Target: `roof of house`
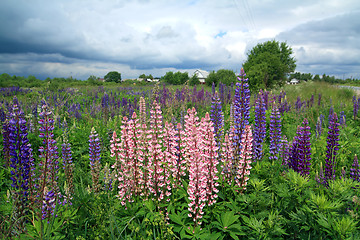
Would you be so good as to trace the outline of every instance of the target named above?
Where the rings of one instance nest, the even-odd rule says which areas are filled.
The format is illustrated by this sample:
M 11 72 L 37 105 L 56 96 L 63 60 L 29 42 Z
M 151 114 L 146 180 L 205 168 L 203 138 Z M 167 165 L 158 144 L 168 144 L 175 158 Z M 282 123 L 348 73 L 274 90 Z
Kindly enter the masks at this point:
M 294 79 L 291 80 L 290 83 L 298 83 L 299 81 L 299 80 L 294 78 Z
M 210 73 L 204 70 L 197 69 L 193 74 L 194 75 L 195 75 L 199 78 L 207 78 L 209 74 Z

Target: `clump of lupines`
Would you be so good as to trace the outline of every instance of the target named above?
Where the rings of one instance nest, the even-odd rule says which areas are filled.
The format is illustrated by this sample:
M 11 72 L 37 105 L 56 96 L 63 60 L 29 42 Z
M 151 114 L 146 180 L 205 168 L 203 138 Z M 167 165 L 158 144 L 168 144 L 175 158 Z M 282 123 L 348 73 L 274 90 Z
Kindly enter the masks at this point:
M 304 176 L 310 175 L 309 174 L 311 164 L 310 162 L 311 158 L 310 129 L 309 124 L 307 119 L 305 118 L 302 124 L 302 126 L 298 126 L 297 132 L 292 145 L 291 154 L 289 160 L 289 166 L 290 168 Z
M 39 181 L 40 193 L 40 201 L 43 201 L 42 209 L 43 209 L 42 219 L 49 219 L 51 215 L 54 215 L 55 206 L 57 202 L 61 199 L 61 194 L 59 190 L 57 181 L 58 179 L 58 153 L 57 149 L 56 142 L 53 138 L 54 136 L 53 132 L 54 128 L 54 121 L 52 117 L 52 112 L 47 105 L 43 105 L 42 110 L 39 115 L 40 117 L 39 123 L 40 125 L 39 129 L 40 133 L 38 137 L 43 138 L 43 146 L 40 146 L 39 150 L 40 154 L 39 157 L 41 158 L 40 165 L 40 177 Z
M 260 90 L 260 91 L 257 98 L 255 102 L 255 118 L 254 131 L 253 154 L 253 158 L 255 161 L 261 159 L 263 155 L 262 146 L 264 140 L 266 135 L 266 108 L 262 90 Z
M 90 134 L 89 139 L 89 154 L 90 166 L 92 178 L 93 186 L 93 190 L 95 193 L 99 192 L 100 188 L 99 177 L 101 166 L 100 159 L 101 161 L 101 156 L 100 141 L 98 137 L 98 135 L 94 127 L 93 127 Z
M 352 168 L 350 168 L 350 178 L 354 180 L 355 181 L 356 181 L 360 182 L 360 168 L 358 160 L 357 155 L 355 155 L 352 166 Z
M 336 176 L 335 173 L 336 159 L 339 143 L 339 127 L 338 118 L 336 113 L 333 113 L 330 117 L 330 121 L 328 134 L 327 141 L 327 151 L 326 155 L 325 172 L 325 178 L 327 182 L 330 180 L 334 180 Z
M 19 221 L 20 226 L 23 222 L 21 218 L 26 214 L 27 208 L 29 204 L 29 196 L 32 192 L 32 186 L 31 171 L 30 173 L 32 162 L 33 163 L 31 146 L 27 137 L 28 133 L 27 132 L 26 122 L 24 119 L 24 114 L 18 105 L 17 97 L 14 97 L 14 102 L 10 116 L 8 124 L 7 134 L 8 139 L 6 140 L 8 144 L 10 157 L 11 177 L 14 196 L 15 201 L 16 213 L 15 217 L 19 217 Z
M 224 118 L 222 110 L 222 106 L 217 92 L 216 91 L 214 95 L 212 98 L 213 101 L 212 101 L 210 117 L 212 122 L 214 123 L 214 132 L 217 145 L 218 149 L 220 146 L 220 144 L 223 130 L 224 122 Z
M 245 128 L 245 126 L 249 124 L 250 102 L 250 93 L 248 81 L 248 78 L 245 78 L 246 75 L 243 68 L 242 68 L 239 76 L 237 77 L 238 81 L 236 85 L 234 100 L 234 136 L 233 134 L 234 139 L 233 144 L 234 142 L 235 152 L 234 157 L 239 157 L 241 150 L 241 141 Z
M 270 160 L 274 160 L 278 159 L 278 155 L 279 151 L 281 148 L 281 133 L 282 135 L 281 128 L 281 117 L 278 108 L 274 105 L 271 112 L 269 128 L 270 144 L 269 149 L 270 147 L 270 154 L 269 158 Z

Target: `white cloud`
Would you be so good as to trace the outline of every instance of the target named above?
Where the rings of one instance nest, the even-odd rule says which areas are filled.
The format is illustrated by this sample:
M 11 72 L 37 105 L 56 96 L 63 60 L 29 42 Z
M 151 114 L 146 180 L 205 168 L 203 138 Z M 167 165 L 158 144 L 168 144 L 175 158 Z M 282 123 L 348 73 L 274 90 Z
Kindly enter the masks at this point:
M 181 70 L 200 68 L 211 70 L 222 68 L 239 69 L 241 64 L 246 58 L 247 51 L 261 41 L 274 38 L 286 41 L 292 46 L 299 61 L 298 66 L 305 71 L 317 71 L 315 66 L 326 59 L 341 66 L 341 58 L 347 65 L 360 63 L 352 61 L 358 53 L 359 35 L 352 32 L 359 32 L 358 24 L 350 24 L 346 18 L 341 25 L 335 23 L 337 18 L 360 9 L 360 3 L 355 0 L 344 1 L 336 0 L 327 1 L 315 0 L 296 1 L 280 0 L 242 0 L 211 1 L 199 0 L 159 0 L 139 1 L 131 0 L 105 1 L 92 0 L 88 1 L 74 0 L 29 2 L 24 0 L 15 2 L 10 0 L 0 1 L 0 62 L 0 72 L 31 73 L 35 75 L 39 71 L 50 76 L 61 74 L 77 73 L 83 78 L 92 74 L 99 75 L 117 68 L 124 76 L 135 77 L 142 73 L 162 74 L 170 69 Z M 341 29 L 341 34 L 331 34 L 334 25 Z M 7 53 L 7 60 L 1 59 Z M 20 55 L 27 59 L 19 60 Z M 37 59 L 34 63 L 28 59 Z M 348 66 L 343 70 L 348 71 Z

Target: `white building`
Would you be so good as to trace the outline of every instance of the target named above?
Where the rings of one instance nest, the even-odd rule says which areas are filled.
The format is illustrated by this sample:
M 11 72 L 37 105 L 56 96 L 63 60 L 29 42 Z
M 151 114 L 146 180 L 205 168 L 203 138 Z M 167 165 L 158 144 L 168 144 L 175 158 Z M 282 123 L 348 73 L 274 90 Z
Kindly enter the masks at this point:
M 293 85 L 299 84 L 299 80 L 294 78 L 295 79 L 293 79 L 289 82 L 288 83 L 288 84 Z
M 205 80 L 208 76 L 209 74 L 210 73 L 204 70 L 197 69 L 197 71 L 196 69 L 192 76 L 196 75 L 199 80 L 199 81 L 201 84 L 205 84 Z

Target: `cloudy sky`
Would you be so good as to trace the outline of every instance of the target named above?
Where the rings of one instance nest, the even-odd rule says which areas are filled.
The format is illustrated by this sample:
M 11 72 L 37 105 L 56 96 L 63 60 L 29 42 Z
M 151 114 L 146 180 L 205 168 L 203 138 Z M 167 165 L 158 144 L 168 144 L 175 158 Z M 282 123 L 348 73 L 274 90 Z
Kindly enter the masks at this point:
M 300 1 L 290 0 L 60 0 L 56 1 L 34 0 L 0 0 L 0 73 L 24 76 L 33 75 L 41 79 L 48 77 L 67 77 L 72 76 L 79 79 L 87 79 L 91 74 L 102 78 L 108 71 L 119 71 L 123 78 L 134 78 L 143 73 L 161 77 L 168 71 L 187 71 L 191 73 L 196 69 L 212 70 L 229 69 L 239 72 L 249 50 L 257 44 L 269 40 L 285 41 L 294 49 L 294 55 L 297 60 L 297 71 L 306 73 L 334 75 L 343 78 L 352 77 L 360 79 L 360 0 L 304 0 Z

